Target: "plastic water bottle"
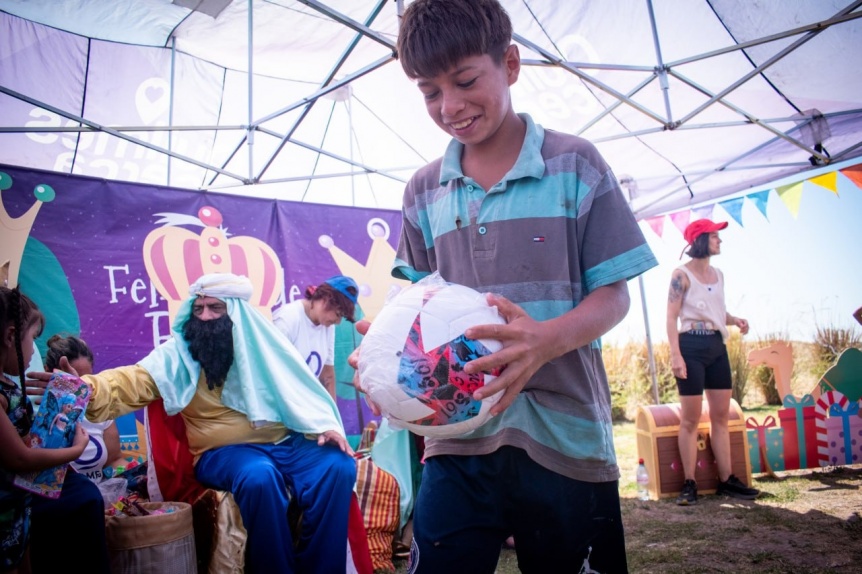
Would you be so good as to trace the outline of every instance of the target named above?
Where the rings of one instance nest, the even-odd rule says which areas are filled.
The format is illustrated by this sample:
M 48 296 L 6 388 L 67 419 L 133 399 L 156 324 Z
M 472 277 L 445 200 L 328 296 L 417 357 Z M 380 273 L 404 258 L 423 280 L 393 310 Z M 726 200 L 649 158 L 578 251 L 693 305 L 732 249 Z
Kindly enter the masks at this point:
M 637 492 L 638 500 L 645 501 L 649 500 L 649 494 L 648 490 L 649 478 L 647 470 L 644 463 L 644 459 L 640 457 L 636 472 Z

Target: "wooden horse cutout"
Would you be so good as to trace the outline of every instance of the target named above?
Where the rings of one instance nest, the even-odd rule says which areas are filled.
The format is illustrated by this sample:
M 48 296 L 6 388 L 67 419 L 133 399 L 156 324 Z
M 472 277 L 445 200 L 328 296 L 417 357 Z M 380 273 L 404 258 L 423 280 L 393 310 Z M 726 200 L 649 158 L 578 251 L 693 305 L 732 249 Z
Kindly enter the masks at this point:
M 785 396 L 791 395 L 791 378 L 794 361 L 793 363 L 792 349 L 789 343 L 782 341 L 777 341 L 765 347 L 750 351 L 748 355 L 748 362 L 752 367 L 760 365 L 765 365 L 773 370 L 775 378 L 775 383 L 782 404 Z

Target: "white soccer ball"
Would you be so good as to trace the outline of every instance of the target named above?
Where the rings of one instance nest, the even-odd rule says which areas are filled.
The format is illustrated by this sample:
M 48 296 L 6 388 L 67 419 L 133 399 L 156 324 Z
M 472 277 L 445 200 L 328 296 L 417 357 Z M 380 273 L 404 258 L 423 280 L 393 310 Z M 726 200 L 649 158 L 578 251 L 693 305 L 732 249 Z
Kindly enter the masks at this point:
M 469 375 L 463 372 L 463 365 L 472 360 L 501 349 L 501 343 L 493 340 L 471 340 L 462 336 L 466 328 L 477 325 L 506 323 L 495 308 L 488 305 L 484 296 L 470 287 L 438 281 L 422 281 L 400 291 L 385 304 L 372 323 L 360 346 L 358 369 L 363 388 L 394 428 L 404 428 L 426 437 L 451 437 L 468 433 L 483 424 L 489 417 L 489 410 L 500 398 L 502 391 L 480 401 L 473 399 L 472 393 L 493 380 L 500 372 Z

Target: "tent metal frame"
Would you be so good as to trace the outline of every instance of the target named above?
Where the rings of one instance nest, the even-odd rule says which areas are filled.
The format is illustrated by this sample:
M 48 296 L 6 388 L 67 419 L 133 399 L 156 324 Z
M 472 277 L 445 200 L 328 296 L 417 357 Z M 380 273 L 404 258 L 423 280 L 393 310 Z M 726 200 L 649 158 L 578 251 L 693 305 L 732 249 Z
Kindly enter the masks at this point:
M 231 188 L 237 184 L 217 184 L 220 175 L 243 185 L 265 184 L 336 177 L 375 174 L 401 182 L 405 181 L 394 169 L 368 165 L 351 158 L 346 158 L 296 138 L 295 134 L 319 99 L 396 60 L 395 43 L 370 28 L 389 0 L 378 0 L 364 22 L 358 22 L 317 0 L 298 0 L 303 4 L 335 22 L 353 30 L 355 34 L 316 90 L 305 97 L 265 116 L 255 119 L 252 106 L 254 92 L 253 59 L 254 9 L 248 0 L 248 123 L 244 125 L 214 126 L 173 126 L 174 62 L 176 47 L 173 41 L 168 49 L 172 50 L 170 122 L 168 126 L 105 126 L 0 85 L 1 93 L 50 111 L 68 120 L 78 123 L 80 127 L 34 128 L 0 126 L 0 133 L 73 132 L 102 132 L 165 155 L 170 175 L 170 162 L 175 159 L 195 165 L 211 172 L 199 189 Z M 539 55 L 540 59 L 522 59 L 524 66 L 552 66 L 570 73 L 586 85 L 617 100 L 583 123 L 578 133 L 582 134 L 624 104 L 656 122 L 655 128 L 624 133 L 595 140 L 594 143 L 642 136 L 661 131 L 735 125 L 756 125 L 774 136 L 769 142 L 741 152 L 737 157 L 708 172 L 678 172 L 684 183 L 638 207 L 636 214 L 639 218 L 655 215 L 650 208 L 668 197 L 687 189 L 690 197 L 694 196 L 689 186 L 714 174 L 733 169 L 753 169 L 736 165 L 756 151 L 778 140 L 783 140 L 800 148 L 816 160 L 815 168 L 846 159 L 862 146 L 862 141 L 828 155 L 814 148 L 796 136 L 805 124 L 821 116 L 800 114 L 791 119 L 798 124 L 785 132 L 774 125 L 791 118 L 759 118 L 727 100 L 729 94 L 828 28 L 860 19 L 862 12 L 853 12 L 862 4 L 862 0 L 857 0 L 830 18 L 767 36 L 671 62 L 664 63 L 651 0 L 647 1 L 656 53 L 656 65 L 652 67 L 565 61 L 520 35 L 515 33 L 512 40 Z M 751 48 L 795 36 L 799 38 L 716 94 L 679 72 L 678 68 L 685 64 Z M 195 130 L 245 132 L 220 166 L 172 151 L 171 136 L 173 132 Z M 265 179 L 266 173 L 288 143 L 344 163 L 349 169 L 339 174 L 310 174 L 298 177 Z M 337 80 L 338 73 L 363 37 L 390 49 L 391 53 Z M 675 119 L 668 91 L 670 77 L 705 95 L 705 102 L 679 119 Z M 590 74 L 589 70 L 629 71 L 650 74 L 627 93 L 621 93 Z M 693 120 L 706 109 L 716 104 L 723 105 L 741 117 L 737 123 L 692 124 Z M 664 113 L 652 110 L 633 99 L 638 93 L 657 80 L 664 92 Z M 256 171 L 252 162 L 256 131 L 279 140 L 276 148 Z M 303 110 L 284 134 L 268 128 L 266 122 L 298 109 Z M 249 154 L 249 173 L 244 176 L 226 168 L 245 145 Z M 168 148 L 153 144 L 129 134 L 138 132 L 168 132 Z M 404 2 L 395 2 L 399 18 Z M 843 112 L 847 114 L 862 113 L 862 108 Z M 837 114 L 825 114 L 821 117 L 832 118 Z M 799 169 L 805 164 L 793 164 Z

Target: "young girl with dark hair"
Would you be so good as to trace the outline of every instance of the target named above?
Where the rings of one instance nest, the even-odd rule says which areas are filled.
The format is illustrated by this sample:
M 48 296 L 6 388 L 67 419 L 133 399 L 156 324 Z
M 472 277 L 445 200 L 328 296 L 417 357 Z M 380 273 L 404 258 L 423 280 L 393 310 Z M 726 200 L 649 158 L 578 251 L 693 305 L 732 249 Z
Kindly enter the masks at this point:
M 78 472 L 86 476 L 96 484 L 107 478 L 103 473 L 104 467 L 112 467 L 122 464 L 124 460 L 121 451 L 120 436 L 116 425 L 113 420 L 96 423 L 84 419 L 80 421 L 89 434 L 89 443 L 82 456 L 72 462 L 72 467 Z M 71 367 L 81 376 L 94 373 L 94 354 L 85 341 L 76 336 L 56 334 L 48 339 L 44 367 L 46 372 L 52 372 L 60 367 L 60 359 L 65 356 L 69 361 Z
M 35 304 L 18 290 L 0 287 L 0 363 L 3 373 L 0 377 L 0 405 L 6 416 L 0 416 L 0 514 L 0 572 L 30 571 L 27 551 L 30 529 L 31 495 L 14 485 L 14 476 L 19 473 L 41 470 L 72 461 L 81 455 L 88 441 L 86 431 L 78 424 L 72 447 L 31 449 L 28 445 L 29 434 L 33 421 L 33 408 L 27 396 L 24 381 L 25 365 L 29 364 L 33 351 L 33 342 L 44 326 L 44 318 Z M 19 377 L 19 381 L 12 380 L 7 374 Z

